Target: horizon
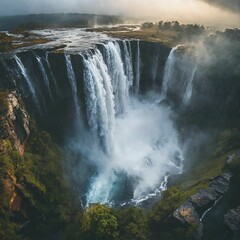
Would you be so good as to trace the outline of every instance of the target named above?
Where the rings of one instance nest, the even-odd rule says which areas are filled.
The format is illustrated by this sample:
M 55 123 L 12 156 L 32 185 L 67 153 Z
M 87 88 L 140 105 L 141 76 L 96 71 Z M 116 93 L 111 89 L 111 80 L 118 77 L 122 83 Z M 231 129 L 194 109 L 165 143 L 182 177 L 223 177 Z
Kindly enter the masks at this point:
M 142 0 L 133 0 L 130 4 L 125 0 L 121 0 L 117 3 L 110 0 L 104 0 L 100 3 L 95 0 L 88 1 L 84 0 L 44 0 L 40 2 L 33 0 L 22 0 L 20 5 L 17 0 L 10 1 L 6 0 L 0 0 L 1 7 L 0 12 L 0 17 L 23 16 L 35 14 L 76 14 L 88 14 L 117 16 L 121 17 L 132 18 L 141 21 L 153 21 L 153 22 L 161 20 L 166 21 L 178 21 L 182 23 L 196 23 L 202 25 L 221 28 L 229 27 L 234 28 L 240 28 L 240 8 L 238 0 L 231 0 L 225 3 L 221 0 L 214 0 L 213 2 L 209 2 L 209 0 L 185 0 L 184 4 L 179 0 L 171 0 L 167 3 L 162 0 L 151 0 L 147 3 Z

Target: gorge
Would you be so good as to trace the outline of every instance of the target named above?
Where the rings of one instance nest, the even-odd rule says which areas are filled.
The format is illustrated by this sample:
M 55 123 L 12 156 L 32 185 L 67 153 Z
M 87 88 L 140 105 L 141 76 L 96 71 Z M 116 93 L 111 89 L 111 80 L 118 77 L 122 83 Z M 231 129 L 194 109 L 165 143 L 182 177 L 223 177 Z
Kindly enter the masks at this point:
M 84 209 L 90 207 L 95 203 L 105 204 L 115 209 L 130 208 L 134 206 L 144 208 L 164 199 L 164 191 L 168 188 L 179 184 L 188 185 L 186 192 L 196 187 L 194 194 L 212 184 L 209 180 L 217 175 L 208 172 L 211 167 L 211 158 L 217 166 L 216 174 L 220 175 L 225 163 L 226 155 L 239 150 L 239 108 L 240 104 L 239 93 L 239 78 L 240 74 L 239 61 L 239 40 L 233 40 L 227 34 L 199 37 L 199 40 L 185 42 L 173 47 L 160 43 L 137 39 L 128 39 L 114 38 L 101 33 L 76 28 L 72 29 L 48 29 L 31 31 L 39 38 L 47 39 L 46 43 L 0 53 L 0 89 L 20 104 L 17 112 L 16 103 L 12 109 L 17 118 L 11 121 L 22 146 L 30 138 L 23 124 L 26 110 L 31 127 L 32 121 L 38 128 L 48 132 L 60 151 L 62 169 L 57 176 L 45 175 L 50 178 L 66 178 L 77 209 Z M 23 227 L 29 219 L 29 209 L 36 207 L 20 185 L 28 184 L 33 186 L 32 194 L 42 188 L 43 196 L 49 192 L 44 189 L 44 180 L 39 172 L 31 181 L 24 175 L 26 183 L 17 183 L 21 180 L 13 170 L 16 181 L 17 194 L 19 198 L 26 198 L 28 207 L 23 207 L 20 219 L 14 220 Z M 185 183 L 194 168 L 202 169 L 206 172 L 205 178 L 196 170 L 197 182 Z M 218 149 L 218 137 L 228 134 L 227 143 Z M 211 156 L 218 151 L 222 153 L 220 161 Z M 224 190 L 210 205 L 206 205 L 208 210 L 225 192 Z M 31 140 L 26 151 L 36 148 L 33 145 L 36 140 Z M 45 215 L 41 207 L 34 218 Z M 47 239 L 62 239 L 58 236 L 54 237 L 55 229 Z M 191 195 L 184 196 L 175 210 Z M 49 139 L 45 136 L 42 141 L 50 146 Z M 42 150 L 35 150 L 39 156 L 44 156 Z M 24 164 L 23 159 L 15 164 Z M 225 144 L 225 139 L 219 142 Z M 202 157 L 208 160 L 206 164 Z M 15 201 L 12 195 L 10 201 Z M 210 168 L 205 170 L 209 163 Z

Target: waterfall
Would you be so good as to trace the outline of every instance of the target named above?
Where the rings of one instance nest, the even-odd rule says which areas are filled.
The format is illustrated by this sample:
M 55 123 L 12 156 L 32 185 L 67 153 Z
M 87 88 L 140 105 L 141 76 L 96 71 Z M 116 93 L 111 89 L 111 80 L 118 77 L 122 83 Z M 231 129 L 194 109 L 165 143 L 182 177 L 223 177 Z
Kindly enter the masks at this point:
M 36 55 L 36 58 L 41 72 L 43 77 L 44 83 L 47 89 L 49 95 L 53 103 L 53 101 L 54 101 L 50 87 L 50 83 L 48 78 L 47 73 L 44 66 L 42 62 L 42 58 Z
M 112 80 L 113 90 L 115 98 L 116 113 L 121 115 L 121 114 L 125 113 L 128 107 L 129 103 L 129 87 L 128 80 L 124 72 L 124 66 L 123 62 L 121 58 L 121 53 L 120 48 L 117 42 L 109 42 L 108 44 L 104 44 L 104 54 L 106 58 L 106 62 L 109 74 Z
M 108 155 L 111 153 L 113 137 L 113 133 L 115 126 L 115 117 L 114 100 L 113 89 L 110 77 L 107 70 L 107 67 L 99 50 L 96 50 L 95 55 L 83 57 L 84 65 L 84 82 L 85 86 L 87 111 L 88 121 L 90 127 L 92 131 L 98 131 L 98 136 L 101 142 L 104 152 Z
M 52 72 L 51 67 L 49 61 L 49 55 L 47 51 L 46 54 L 45 60 L 47 64 L 51 78 L 52 78 L 54 86 L 56 90 L 57 95 L 60 95 L 60 91 L 55 78 Z
M 192 73 L 189 80 L 188 81 L 185 93 L 183 97 L 183 102 L 186 104 L 188 104 L 190 100 L 192 95 L 193 83 L 193 82 L 197 68 L 197 67 L 196 65 L 193 69 Z
M 157 73 L 158 68 L 158 64 L 160 52 L 160 50 L 158 47 L 158 51 L 156 53 L 155 57 L 153 59 L 152 67 L 151 71 L 153 83 L 153 86 L 155 86 Z
M 140 42 L 138 39 L 137 44 L 136 60 L 135 63 L 135 93 L 138 94 L 139 92 L 139 88 L 140 82 L 141 72 L 140 67 L 141 69 L 141 63 L 140 48 Z
M 172 48 L 167 59 L 167 61 L 164 70 L 162 86 L 161 96 L 161 100 L 167 99 L 166 98 L 166 97 L 168 89 L 169 84 L 172 79 L 174 70 L 174 65 L 176 60 L 174 55 L 175 51 L 178 47 L 177 45 L 176 47 Z
M 74 71 L 72 66 L 71 59 L 70 55 L 65 55 L 66 64 L 68 77 L 71 88 L 73 94 L 73 98 L 76 112 L 76 119 L 78 124 L 82 123 L 81 122 L 80 106 L 78 98 L 77 85 L 77 83 Z
M 133 81 L 134 77 L 133 70 L 133 59 L 131 45 L 130 41 L 127 41 L 127 46 L 129 51 L 130 63 L 131 63 L 130 66 L 130 75 L 131 73 L 130 82 L 130 87 L 133 87 Z
M 130 44 L 129 41 L 123 41 L 123 49 L 124 65 L 125 73 L 128 79 L 129 85 L 129 87 L 132 87 L 133 83 L 133 74 L 132 61 L 131 46 L 129 49 Z M 128 42 L 129 44 L 126 43 Z
M 178 141 L 178 134 L 171 119 L 171 110 L 165 106 L 160 106 L 153 100 L 158 96 L 153 92 L 148 96 L 140 99 L 137 95 L 140 90 L 141 65 L 140 42 L 136 41 L 134 54 L 129 41 L 124 41 L 120 44 L 117 40 L 106 43 L 102 43 L 101 47 L 87 52 L 82 52 L 77 60 L 81 60 L 83 79 L 76 74 L 70 54 L 64 54 L 67 74 L 67 81 L 72 99 L 70 103 L 74 112 L 74 119 L 78 124 L 74 126 L 75 132 L 67 138 L 67 148 L 76 156 L 81 156 L 82 162 L 74 161 L 72 178 L 81 185 L 80 190 L 83 197 L 84 206 L 94 203 L 112 203 L 117 205 L 125 203 L 138 204 L 147 199 L 160 194 L 166 187 L 168 176 L 181 173 L 182 155 L 181 148 Z M 47 52 L 46 57 L 41 55 L 36 56 L 40 74 L 42 74 L 42 84 L 48 88 L 49 94 L 55 97 L 55 84 L 57 89 L 57 85 L 51 72 L 52 58 L 48 59 Z M 36 92 L 27 70 L 17 56 L 15 59 L 23 76 L 29 87 L 31 95 L 41 97 L 40 93 Z M 84 93 L 80 99 L 78 88 L 82 82 Z M 156 79 L 157 65 L 151 69 L 153 79 Z M 157 52 L 155 60 L 160 57 Z M 176 155 L 180 156 L 176 161 Z
M 41 112 L 40 109 L 39 99 L 38 99 L 36 91 L 34 85 L 33 85 L 26 68 L 24 66 L 20 58 L 16 55 L 14 55 L 14 58 L 24 78 L 25 79 L 31 94 L 31 96 L 37 107 L 40 112 Z
M 181 150 L 179 147 L 177 133 L 173 126 L 169 116 L 169 110 L 159 106 L 151 100 L 142 102 L 137 100 L 136 96 L 129 96 L 130 87 L 128 71 L 126 67 L 126 63 L 131 63 L 131 54 L 126 41 L 123 47 L 123 61 L 121 57 L 120 47 L 117 42 L 110 42 L 103 45 L 103 54 L 97 49 L 92 53 L 88 53 L 82 56 L 83 60 L 83 69 L 85 97 L 87 120 L 93 139 L 97 139 L 98 144 L 93 143 L 91 148 L 86 151 L 90 162 L 95 165 L 97 169 L 90 179 L 85 201 L 86 206 L 92 203 L 111 203 L 111 201 L 115 201 L 124 183 L 124 179 L 131 178 L 135 179 L 132 187 L 134 188 L 133 195 L 132 204 L 138 204 L 147 199 L 160 194 L 162 190 L 166 188 L 166 185 L 169 174 L 175 174 L 181 172 L 182 157 L 180 163 L 175 164 L 176 155 L 181 157 Z M 128 111 L 123 112 L 126 114 L 117 114 L 119 110 L 127 109 L 124 107 L 128 105 Z M 131 97 L 131 104 L 127 105 Z M 138 61 L 140 65 L 140 52 Z

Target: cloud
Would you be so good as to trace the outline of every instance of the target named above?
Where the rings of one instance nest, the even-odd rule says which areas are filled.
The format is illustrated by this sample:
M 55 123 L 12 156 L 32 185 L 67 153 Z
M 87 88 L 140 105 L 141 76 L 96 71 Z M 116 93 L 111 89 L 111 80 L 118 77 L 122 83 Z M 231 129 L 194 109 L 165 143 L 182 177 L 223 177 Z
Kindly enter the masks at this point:
M 185 23 L 190 22 L 199 23 L 207 25 L 221 25 L 238 27 L 240 24 L 239 16 L 236 12 L 238 0 L 229 0 L 225 2 L 222 0 L 214 0 L 220 7 L 210 4 L 210 0 L 167 0 L 169 1 L 161 0 L 117 0 L 119 1 L 111 0 L 40 0 L 0 0 L 0 15 L 14 15 L 36 13 L 60 13 L 64 12 L 91 13 L 101 14 L 122 15 L 132 17 L 138 17 L 154 21 L 163 20 L 177 20 Z M 224 10 L 225 9 L 232 9 L 232 12 Z
M 211 5 L 215 5 L 219 7 L 233 12 L 240 13 L 240 1 L 238 0 L 202 0 L 202 1 L 206 2 Z

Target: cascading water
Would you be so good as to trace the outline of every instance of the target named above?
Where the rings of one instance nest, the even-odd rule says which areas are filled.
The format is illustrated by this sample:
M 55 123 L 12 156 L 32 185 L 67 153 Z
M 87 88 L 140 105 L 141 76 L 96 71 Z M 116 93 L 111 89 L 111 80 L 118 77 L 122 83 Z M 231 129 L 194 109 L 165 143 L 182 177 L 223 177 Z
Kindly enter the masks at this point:
M 170 82 L 173 76 L 174 68 L 175 58 L 175 54 L 174 56 L 175 50 L 179 47 L 177 46 L 173 48 L 172 48 L 169 55 L 167 59 L 167 61 L 165 65 L 163 78 L 161 94 L 161 100 L 167 99 L 166 98 L 166 97 L 168 89 L 169 82 Z
M 156 79 L 158 67 L 159 60 L 160 50 L 159 48 L 156 53 L 155 57 L 153 57 L 152 69 L 151 71 L 153 83 L 153 85 L 154 87 L 156 83 Z
M 40 113 L 41 111 L 39 100 L 34 86 L 35 85 L 33 85 L 26 68 L 24 66 L 20 58 L 16 55 L 14 55 L 14 58 L 26 82 L 28 87 L 31 94 L 31 96 L 37 107 L 39 111 Z
M 128 42 L 129 43 L 128 45 L 126 41 L 123 41 L 123 46 L 124 50 L 123 55 L 124 59 L 124 63 L 125 73 L 128 79 L 129 85 L 129 87 L 132 87 L 133 85 L 133 75 L 132 60 L 132 56 L 130 48 L 130 43 Z
M 84 68 L 84 83 L 85 89 L 88 124 L 91 132 L 95 135 L 95 139 L 99 139 L 99 144 L 93 144 L 90 154 L 84 154 L 89 157 L 89 161 L 97 166 L 95 174 L 91 178 L 89 188 L 86 194 L 86 205 L 97 202 L 106 203 L 114 202 L 118 201 L 118 197 L 125 194 L 121 192 L 123 183 L 128 181 L 132 188 L 131 203 L 138 203 L 158 194 L 165 189 L 168 175 L 181 172 L 182 161 L 181 150 L 179 146 L 177 133 L 170 119 L 170 110 L 159 106 L 149 100 L 140 101 L 129 94 L 129 90 L 128 77 L 124 74 L 126 58 L 122 60 L 118 43 L 112 42 L 103 45 L 103 55 L 98 49 L 92 54 L 87 54 L 83 56 Z M 127 103 L 129 110 L 122 115 L 116 114 L 115 105 L 124 110 Z M 129 64 L 132 59 L 126 60 Z M 130 53 L 126 56 L 130 59 Z
M 157 98 L 154 92 L 150 97 L 138 95 L 141 73 L 141 52 L 139 40 L 136 44 L 135 53 L 130 41 L 122 41 L 122 53 L 120 43 L 116 41 L 101 44 L 101 51 L 96 48 L 92 51 L 82 53 L 80 58 L 83 63 L 83 86 L 84 94 L 80 96 L 78 87 L 82 84 L 77 82 L 75 72 L 78 68 L 72 63 L 70 54 L 64 54 L 68 79 L 66 83 L 70 84 L 75 112 L 75 122 L 77 122 L 75 134 L 70 141 L 71 149 L 82 156 L 87 165 L 89 164 L 91 171 L 87 177 L 85 193 L 83 199 L 85 207 L 94 202 L 103 203 L 124 204 L 128 203 L 137 204 L 147 199 L 160 194 L 165 189 L 169 175 L 181 173 L 183 160 L 181 147 L 178 140 L 178 135 L 171 118 L 171 109 L 161 105 L 152 100 Z M 162 98 L 166 99 L 170 81 L 174 81 L 174 65 L 176 61 L 175 51 L 177 47 L 171 50 L 166 63 L 163 80 Z M 47 53 L 46 58 L 36 56 L 45 86 L 50 88 L 50 80 L 54 79 L 49 62 Z M 20 59 L 15 55 L 16 62 L 28 86 L 32 96 L 36 96 L 36 91 L 27 71 Z M 191 100 L 193 80 L 196 68 L 187 82 L 185 90 L 186 100 Z M 152 67 L 151 77 L 156 78 L 157 64 Z M 52 95 L 51 89 L 49 88 L 49 95 Z M 158 52 L 155 59 L 159 58 Z
M 141 68 L 140 70 L 141 66 L 141 62 L 140 49 L 140 41 L 137 41 L 137 50 L 136 55 L 135 70 L 135 93 L 138 94 L 139 92 L 140 79 L 141 73 L 140 74 Z
M 197 67 L 196 65 L 193 69 L 190 79 L 188 82 L 185 94 L 184 93 L 183 102 L 186 104 L 188 104 L 191 98 L 192 94 L 193 87 L 193 83 L 197 68 Z
M 78 98 L 77 85 L 75 74 L 73 70 L 72 63 L 71 64 L 71 59 L 70 55 L 65 55 L 65 56 L 67 71 L 69 82 L 70 83 L 73 96 L 74 103 L 76 112 L 76 121 L 79 125 L 81 122 L 80 106 Z
M 98 131 L 98 136 L 102 144 L 105 153 L 110 154 L 112 147 L 113 136 L 112 136 L 115 126 L 115 116 L 114 101 L 113 90 L 110 77 L 107 71 L 107 67 L 103 60 L 102 55 L 98 49 L 93 56 L 88 56 L 83 58 L 84 64 L 84 76 L 85 90 L 87 98 L 86 102 L 87 104 L 87 108 L 88 122 L 90 127 L 92 131 Z
M 197 68 L 196 57 L 194 56 L 194 52 L 191 48 L 181 45 L 179 45 L 173 48 L 172 48 L 170 52 L 165 65 L 160 100 L 165 100 L 169 91 L 173 92 L 180 97 L 179 100 L 183 102 L 183 104 L 187 105 L 191 99 L 194 79 Z M 179 52 L 175 51 L 179 50 Z
M 52 72 L 51 67 L 49 61 L 49 55 L 47 51 L 46 53 L 45 60 L 47 64 L 50 76 L 51 76 L 54 86 L 56 90 L 57 95 L 60 95 L 60 91 L 58 85 L 54 76 Z
M 48 93 L 53 103 L 53 101 L 54 101 L 51 90 L 50 85 L 49 79 L 47 75 L 47 73 L 43 64 L 42 59 L 42 58 L 36 55 L 36 57 L 40 70 L 41 71 L 45 86 L 46 86 Z
M 106 57 L 106 66 L 107 64 L 109 74 L 112 80 L 113 90 L 115 97 L 116 114 L 121 114 L 125 113 L 127 109 L 129 104 L 128 101 L 129 87 L 128 80 L 124 72 L 124 65 L 121 56 L 120 48 L 117 42 L 111 42 L 109 43 L 104 45 L 104 54 Z

